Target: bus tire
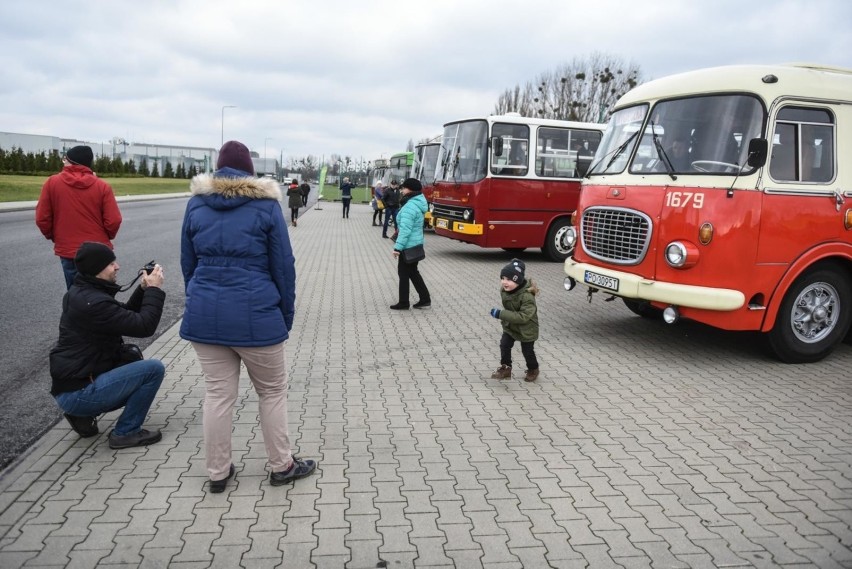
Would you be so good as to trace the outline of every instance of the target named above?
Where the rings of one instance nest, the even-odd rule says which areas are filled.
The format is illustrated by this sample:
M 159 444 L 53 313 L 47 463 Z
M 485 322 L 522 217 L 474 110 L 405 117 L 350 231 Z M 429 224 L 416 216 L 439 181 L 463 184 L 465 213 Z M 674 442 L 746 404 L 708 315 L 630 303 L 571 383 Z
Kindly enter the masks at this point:
M 635 314 L 644 318 L 658 320 L 662 318 L 662 310 L 653 306 L 648 302 L 627 298 L 622 298 L 625 305 L 629 310 Z
M 852 284 L 849 273 L 836 264 L 826 264 L 808 270 L 795 281 L 784 297 L 773 329 L 768 334 L 769 346 L 776 357 L 785 363 L 808 363 L 820 360 L 830 354 L 839 342 L 843 340 L 849 330 L 852 319 Z
M 569 247 L 566 242 L 566 235 L 571 226 L 569 218 L 562 218 L 555 221 L 548 231 L 545 243 L 542 250 L 551 261 L 558 262 L 563 262 L 570 256 L 573 251 L 573 247 Z

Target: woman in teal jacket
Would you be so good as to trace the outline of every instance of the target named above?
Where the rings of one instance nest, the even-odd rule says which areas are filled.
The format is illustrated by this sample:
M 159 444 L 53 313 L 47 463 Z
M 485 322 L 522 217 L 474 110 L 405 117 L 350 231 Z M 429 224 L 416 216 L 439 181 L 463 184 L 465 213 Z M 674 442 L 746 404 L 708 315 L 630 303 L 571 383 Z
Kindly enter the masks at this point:
M 389 307 L 393 310 L 407 310 L 410 306 L 409 300 L 410 284 L 413 284 L 419 296 L 418 302 L 414 304 L 414 309 L 422 309 L 431 307 L 431 300 L 429 291 L 418 269 L 419 262 L 406 263 L 400 255 L 401 251 L 424 243 L 423 227 L 425 214 L 428 209 L 428 204 L 422 193 L 421 183 L 417 179 L 407 178 L 402 184 L 401 208 L 397 215 L 396 219 L 398 234 L 393 252 L 393 256 L 398 259 L 399 291 L 399 301 Z

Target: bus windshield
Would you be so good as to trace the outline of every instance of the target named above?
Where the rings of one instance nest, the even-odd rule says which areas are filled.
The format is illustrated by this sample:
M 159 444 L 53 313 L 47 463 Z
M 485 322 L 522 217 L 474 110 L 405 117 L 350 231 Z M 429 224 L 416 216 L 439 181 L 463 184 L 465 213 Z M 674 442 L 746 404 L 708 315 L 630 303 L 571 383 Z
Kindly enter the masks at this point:
M 612 115 L 591 167 L 587 175 L 612 174 L 623 171 L 635 145 L 635 141 L 644 121 L 648 106 L 643 104 L 618 110 Z
M 749 140 L 760 136 L 763 130 L 765 114 L 761 102 L 754 96 L 739 94 L 726 94 L 666 100 L 659 102 L 654 106 L 630 168 L 630 173 L 711 174 L 735 175 L 752 172 L 753 168 L 746 166 Z
M 488 126 L 485 120 L 470 121 L 448 124 L 444 130 L 439 163 L 436 175 L 436 181 L 465 182 L 475 182 L 485 177 L 487 169 L 487 148 Z

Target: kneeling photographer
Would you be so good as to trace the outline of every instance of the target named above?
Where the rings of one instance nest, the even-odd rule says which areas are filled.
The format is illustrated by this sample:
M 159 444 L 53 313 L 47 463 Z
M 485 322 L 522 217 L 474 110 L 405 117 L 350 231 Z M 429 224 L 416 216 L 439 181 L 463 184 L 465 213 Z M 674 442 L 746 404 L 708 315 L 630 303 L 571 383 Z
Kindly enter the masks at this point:
M 115 299 L 116 294 L 124 289 L 116 283 L 120 267 L 112 250 L 106 245 L 94 242 L 83 242 L 74 259 L 78 274 L 64 298 L 58 341 L 50 353 L 51 392 L 72 428 L 83 438 L 98 435 L 97 415 L 124 408 L 108 438 L 110 448 L 120 449 L 157 443 L 162 436 L 159 430 L 150 431 L 141 427 L 163 379 L 166 368 L 159 360 L 144 360 L 138 347 L 124 343 L 122 336 L 148 337 L 154 334 L 161 318 L 165 297 L 162 287 L 164 280 L 162 268 L 152 263 L 140 270 L 141 282 L 125 304 Z

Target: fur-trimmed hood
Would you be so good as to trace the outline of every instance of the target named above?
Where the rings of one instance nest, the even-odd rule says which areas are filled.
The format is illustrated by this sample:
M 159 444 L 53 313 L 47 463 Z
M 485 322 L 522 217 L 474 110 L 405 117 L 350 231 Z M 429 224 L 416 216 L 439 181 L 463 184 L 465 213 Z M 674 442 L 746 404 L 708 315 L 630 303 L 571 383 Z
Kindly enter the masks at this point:
M 249 200 L 268 199 L 280 201 L 282 197 L 282 193 L 277 181 L 271 178 L 260 178 L 245 176 L 238 177 L 224 176 L 212 174 L 201 174 L 193 178 L 190 183 L 190 191 L 193 196 L 200 196 L 206 204 L 217 209 L 228 209 L 239 206 Z

